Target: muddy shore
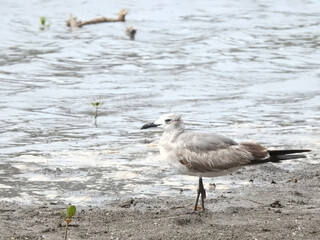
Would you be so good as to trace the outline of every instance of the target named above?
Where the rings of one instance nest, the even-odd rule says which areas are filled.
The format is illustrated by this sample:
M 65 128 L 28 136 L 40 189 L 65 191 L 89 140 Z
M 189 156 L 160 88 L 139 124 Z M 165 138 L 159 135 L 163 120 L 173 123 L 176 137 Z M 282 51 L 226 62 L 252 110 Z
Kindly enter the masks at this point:
M 102 206 L 78 206 L 69 231 L 69 239 L 224 239 L 320 239 L 320 164 L 310 164 L 303 162 L 290 171 L 282 169 L 278 164 L 268 164 L 243 169 L 233 174 L 232 181 L 247 180 L 251 183 L 238 189 L 225 190 L 217 189 L 207 194 L 205 213 L 196 213 L 192 211 L 194 199 L 178 193 L 170 198 L 123 199 L 116 202 L 106 203 Z M 61 215 L 61 209 L 66 206 L 59 203 L 49 203 L 38 206 L 32 205 L 22 205 L 6 202 L 0 202 L 0 239 L 64 239 L 64 225 Z M 208 188 L 208 178 L 204 183 Z

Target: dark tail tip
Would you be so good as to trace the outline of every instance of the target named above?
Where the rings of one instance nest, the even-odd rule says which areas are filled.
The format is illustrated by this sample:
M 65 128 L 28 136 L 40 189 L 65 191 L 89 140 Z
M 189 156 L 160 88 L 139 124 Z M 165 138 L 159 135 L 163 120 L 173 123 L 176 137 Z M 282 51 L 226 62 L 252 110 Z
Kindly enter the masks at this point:
M 291 150 L 268 150 L 270 156 L 277 156 L 282 155 L 293 154 L 298 153 L 309 152 L 312 150 L 306 149 L 295 149 Z

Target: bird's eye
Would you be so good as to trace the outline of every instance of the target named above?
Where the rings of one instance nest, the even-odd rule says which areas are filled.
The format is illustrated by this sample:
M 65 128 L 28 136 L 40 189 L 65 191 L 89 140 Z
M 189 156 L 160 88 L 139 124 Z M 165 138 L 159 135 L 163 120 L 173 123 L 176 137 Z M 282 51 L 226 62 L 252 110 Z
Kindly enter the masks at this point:
M 166 119 L 165 121 L 168 125 L 172 120 L 171 119 Z

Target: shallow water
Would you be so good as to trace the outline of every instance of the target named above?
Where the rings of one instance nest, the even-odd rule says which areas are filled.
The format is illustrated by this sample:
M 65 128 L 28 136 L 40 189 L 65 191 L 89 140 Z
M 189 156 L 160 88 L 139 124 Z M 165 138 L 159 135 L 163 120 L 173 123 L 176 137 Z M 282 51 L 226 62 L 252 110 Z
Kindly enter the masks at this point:
M 98 3 L 94 1 L 52 1 L 28 0 L 19 3 L 3 0 L 0 9 L 0 78 L 1 82 L 0 93 L 0 152 L 0 200 L 31 203 L 64 201 L 79 204 L 98 204 L 119 198 L 177 194 L 184 188 L 183 194 L 194 194 L 197 178 L 175 175 L 160 157 L 156 145 L 160 132 L 139 131 L 142 124 L 155 120 L 161 113 L 176 112 L 183 114 L 187 127 L 199 131 L 209 131 L 223 133 L 237 140 L 256 140 L 270 147 L 315 149 L 307 161 L 319 163 L 320 109 L 320 2 L 315 0 L 277 1 L 255 1 L 251 0 L 229 1 L 163 1 L 159 2 L 137 1 Z M 127 8 L 129 12 L 126 23 L 110 23 L 87 26 L 72 32 L 64 24 L 70 12 L 82 20 L 102 15 L 113 18 L 121 8 Z M 228 185 L 229 176 L 206 181 L 219 183 L 217 188 L 222 189 L 239 186 L 248 182 L 238 182 L 233 186 Z M 125 26 L 134 26 L 138 31 L 135 41 L 131 41 L 124 33 Z M 46 16 L 51 26 L 45 30 L 39 30 L 39 16 Z M 95 125 L 95 112 L 91 102 L 103 102 Z M 300 165 L 288 162 L 279 166 L 290 170 Z

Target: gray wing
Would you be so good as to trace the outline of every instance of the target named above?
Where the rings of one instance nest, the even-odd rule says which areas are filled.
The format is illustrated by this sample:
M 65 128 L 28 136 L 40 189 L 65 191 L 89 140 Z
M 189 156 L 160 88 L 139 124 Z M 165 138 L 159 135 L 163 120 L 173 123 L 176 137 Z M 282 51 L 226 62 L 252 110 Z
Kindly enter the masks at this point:
M 217 134 L 196 133 L 194 132 L 185 132 L 181 134 L 180 134 L 177 140 L 179 144 L 179 148 L 184 148 L 189 150 L 193 152 L 205 152 L 214 151 L 216 150 L 228 148 L 229 146 L 233 146 L 238 145 L 236 142 L 229 138 L 225 136 Z
M 184 146 L 180 146 L 178 150 L 178 158 L 181 164 L 185 165 L 190 169 L 199 172 L 217 171 L 226 170 L 248 164 L 254 160 L 264 159 L 269 157 L 267 149 L 259 144 L 253 143 L 244 143 L 238 144 L 225 136 L 213 134 L 191 133 L 186 133 L 180 136 L 179 141 Z

